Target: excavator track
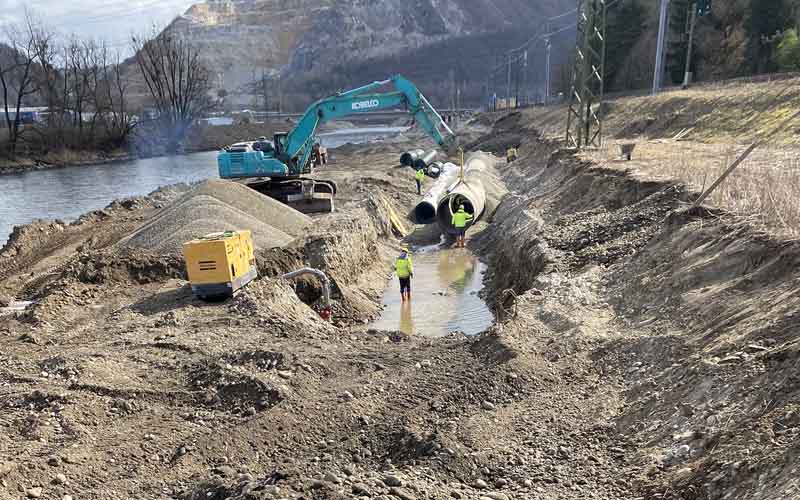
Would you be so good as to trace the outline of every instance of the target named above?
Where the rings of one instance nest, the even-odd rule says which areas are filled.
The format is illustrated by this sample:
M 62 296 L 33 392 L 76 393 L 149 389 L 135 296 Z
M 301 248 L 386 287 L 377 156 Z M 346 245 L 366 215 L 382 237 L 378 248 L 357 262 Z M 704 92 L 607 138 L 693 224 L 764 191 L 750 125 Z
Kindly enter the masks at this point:
M 325 213 L 334 211 L 334 200 L 337 190 L 336 183 L 330 180 L 313 179 L 305 177 L 299 177 L 294 179 L 276 180 L 265 178 L 250 179 L 245 183 L 248 187 L 279 201 L 303 213 Z

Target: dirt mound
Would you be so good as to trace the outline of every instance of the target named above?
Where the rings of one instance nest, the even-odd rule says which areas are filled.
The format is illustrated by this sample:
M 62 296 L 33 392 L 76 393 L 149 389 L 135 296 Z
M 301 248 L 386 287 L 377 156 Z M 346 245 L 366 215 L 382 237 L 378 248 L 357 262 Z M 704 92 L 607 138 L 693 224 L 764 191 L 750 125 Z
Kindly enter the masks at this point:
M 132 248 L 128 248 L 118 252 L 95 252 L 80 255 L 76 260 L 69 263 L 62 273 L 62 277 L 76 278 L 80 282 L 90 284 L 99 284 L 113 282 L 132 281 L 139 284 L 158 282 L 171 278 L 185 278 L 185 271 L 183 261 L 177 256 L 156 254 Z
M 505 156 L 506 150 L 511 147 L 518 147 L 529 137 L 524 128 L 520 126 L 522 115 L 520 112 L 514 112 L 500 118 L 495 122 L 491 132 L 465 145 L 465 151 L 474 151 L 479 150 L 491 152 L 497 155 Z

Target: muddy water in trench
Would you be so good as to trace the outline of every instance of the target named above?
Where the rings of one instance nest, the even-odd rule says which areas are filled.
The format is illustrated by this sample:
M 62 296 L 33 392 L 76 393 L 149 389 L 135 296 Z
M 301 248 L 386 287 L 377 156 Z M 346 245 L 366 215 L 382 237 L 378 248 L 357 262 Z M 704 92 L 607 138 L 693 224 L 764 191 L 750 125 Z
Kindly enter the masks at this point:
M 393 275 L 389 281 L 383 300 L 384 310 L 380 318 L 371 324 L 370 328 L 436 337 L 459 331 L 469 335 L 477 334 L 487 329 L 494 321 L 493 314 L 479 296 L 486 267 L 468 249 L 441 249 L 437 247 L 412 254 L 414 273 L 412 280 L 412 299 L 410 303 L 402 303 L 397 278 Z

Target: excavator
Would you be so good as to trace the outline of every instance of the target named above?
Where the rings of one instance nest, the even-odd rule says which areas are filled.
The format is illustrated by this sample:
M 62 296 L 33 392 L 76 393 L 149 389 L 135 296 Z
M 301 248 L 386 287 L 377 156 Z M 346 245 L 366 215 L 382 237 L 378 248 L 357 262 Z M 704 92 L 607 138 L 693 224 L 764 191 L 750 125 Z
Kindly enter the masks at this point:
M 316 145 L 316 132 L 322 123 L 351 115 L 403 106 L 413 117 L 415 122 L 443 149 L 452 155 L 458 147 L 457 137 L 414 84 L 399 74 L 386 80 L 376 81 L 358 88 L 323 98 L 310 105 L 295 127 L 289 133 L 275 133 L 272 142 L 263 139 L 258 141 L 237 143 L 223 149 L 218 156 L 219 177 L 239 181 L 258 191 L 306 213 L 333 211 L 336 185 L 333 181 L 304 177 L 313 171 L 313 155 Z M 395 90 L 381 93 L 376 90 L 387 85 L 393 86 Z

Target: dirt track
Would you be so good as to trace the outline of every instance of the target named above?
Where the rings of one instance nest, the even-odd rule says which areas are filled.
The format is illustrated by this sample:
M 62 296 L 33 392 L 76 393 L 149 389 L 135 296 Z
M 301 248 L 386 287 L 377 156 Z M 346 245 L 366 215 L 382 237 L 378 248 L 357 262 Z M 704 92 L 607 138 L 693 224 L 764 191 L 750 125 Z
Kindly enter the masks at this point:
M 689 214 L 682 209 L 690 194 L 680 186 L 637 179 L 620 172 L 595 167 L 519 130 L 529 124 L 501 122 L 495 133 L 472 146 L 501 151 L 508 141 L 522 140 L 521 158 L 501 175 L 513 193 L 502 201 L 493 220 L 474 233 L 469 245 L 489 263 L 486 293 L 499 318 L 492 329 L 476 337 L 424 338 L 364 330 L 364 321 L 375 315 L 396 244 L 381 196 L 402 214 L 414 201 L 410 170 L 395 169 L 397 146 L 344 147 L 327 173 L 343 186 L 338 214 L 317 218 L 317 228 L 295 245 L 259 254 L 260 273 L 269 277 L 306 263 L 325 269 L 335 282 L 335 324 L 325 324 L 313 311 L 319 292 L 312 281 L 299 284 L 296 291 L 278 280 L 262 279 L 226 303 L 205 304 L 190 298 L 178 259 L 139 252 L 117 253 L 108 246 L 143 223 L 178 193 L 168 192 L 90 216 L 83 225 L 27 229 L 13 240 L 14 255 L 5 252 L 3 292 L 39 302 L 0 327 L 0 498 L 161 498 L 208 499 L 331 498 L 649 499 L 788 498 L 800 495 L 794 468 L 800 421 L 796 347 L 792 334 L 798 297 L 794 274 L 800 254 L 796 244 L 777 241 L 706 209 Z M 421 230 L 414 241 L 436 239 L 437 235 Z

